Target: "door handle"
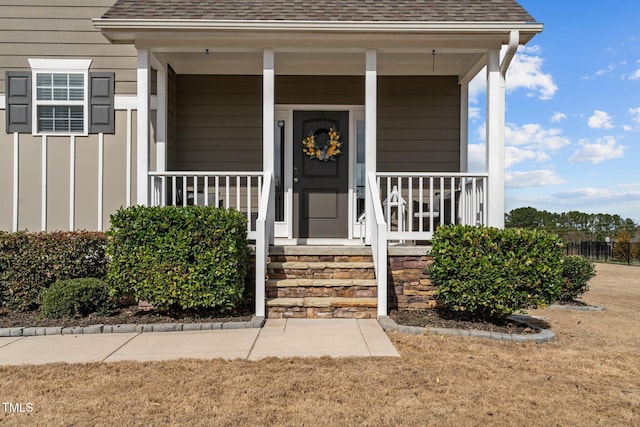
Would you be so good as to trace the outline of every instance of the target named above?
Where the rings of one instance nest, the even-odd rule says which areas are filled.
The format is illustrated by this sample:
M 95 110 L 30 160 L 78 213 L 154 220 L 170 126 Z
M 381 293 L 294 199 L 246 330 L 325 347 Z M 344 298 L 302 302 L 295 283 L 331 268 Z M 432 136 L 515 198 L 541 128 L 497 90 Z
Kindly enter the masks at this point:
M 297 177 L 293 179 L 294 183 L 297 183 L 298 182 L 298 178 Z
M 294 167 L 293 170 L 294 176 L 297 176 L 298 172 L 298 168 L 296 167 Z

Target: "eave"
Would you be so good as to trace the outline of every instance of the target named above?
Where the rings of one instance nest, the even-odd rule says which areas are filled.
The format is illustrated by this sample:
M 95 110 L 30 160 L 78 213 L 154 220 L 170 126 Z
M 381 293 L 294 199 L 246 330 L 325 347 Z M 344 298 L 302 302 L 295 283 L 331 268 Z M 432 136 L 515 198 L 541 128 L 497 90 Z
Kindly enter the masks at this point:
M 470 38 L 478 36 L 490 37 L 494 40 L 506 45 L 509 41 L 509 33 L 513 30 L 519 31 L 521 44 L 525 44 L 543 29 L 543 24 L 523 22 L 421 22 L 387 21 L 289 21 L 193 20 L 179 20 L 173 19 L 161 20 L 139 19 L 107 19 L 99 18 L 93 20 L 93 24 L 110 40 L 117 43 L 135 43 L 142 38 L 147 39 L 153 38 L 158 40 L 169 39 L 175 34 L 212 35 L 219 33 L 241 33 L 268 32 L 272 34 L 285 33 L 308 34 L 312 33 L 316 35 L 343 34 L 348 36 L 379 35 L 409 35 L 426 37 L 433 36 L 449 36 L 461 38 Z

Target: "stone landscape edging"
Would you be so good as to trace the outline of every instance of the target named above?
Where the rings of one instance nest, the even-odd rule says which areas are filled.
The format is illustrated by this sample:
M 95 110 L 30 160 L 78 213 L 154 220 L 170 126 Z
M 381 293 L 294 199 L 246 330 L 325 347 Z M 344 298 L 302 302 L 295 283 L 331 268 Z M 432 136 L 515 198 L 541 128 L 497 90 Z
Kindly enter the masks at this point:
M 568 305 L 552 304 L 547 308 L 563 310 L 584 311 L 594 311 L 601 312 L 607 309 L 603 306 L 586 305 L 584 306 L 572 305 Z
M 415 335 L 422 335 L 428 332 L 438 335 L 467 336 L 469 337 L 490 339 L 502 341 L 521 342 L 532 342 L 541 343 L 553 341 L 555 337 L 555 333 L 549 329 L 544 329 L 528 322 L 531 317 L 519 315 L 513 315 L 508 318 L 538 331 L 538 333 L 532 334 L 512 334 L 486 331 L 444 328 L 432 328 L 400 325 L 388 316 L 380 316 L 378 321 L 384 330 L 388 332 L 391 331 Z
M 184 331 L 244 329 L 261 328 L 264 324 L 265 320 L 265 316 L 253 316 L 250 321 L 230 322 L 184 323 L 129 324 L 107 325 L 100 324 L 81 327 L 24 327 L 0 328 L 0 337 L 13 337 L 34 336 L 57 335 L 99 334 L 114 333 L 134 333 L 167 332 Z

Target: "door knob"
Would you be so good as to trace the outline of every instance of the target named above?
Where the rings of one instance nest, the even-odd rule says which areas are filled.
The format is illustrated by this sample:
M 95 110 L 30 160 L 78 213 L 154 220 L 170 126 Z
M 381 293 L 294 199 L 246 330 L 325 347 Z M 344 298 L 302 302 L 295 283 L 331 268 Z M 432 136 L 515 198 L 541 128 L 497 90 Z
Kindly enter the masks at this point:
M 294 183 L 297 183 L 298 182 L 298 178 L 297 177 L 293 179 Z

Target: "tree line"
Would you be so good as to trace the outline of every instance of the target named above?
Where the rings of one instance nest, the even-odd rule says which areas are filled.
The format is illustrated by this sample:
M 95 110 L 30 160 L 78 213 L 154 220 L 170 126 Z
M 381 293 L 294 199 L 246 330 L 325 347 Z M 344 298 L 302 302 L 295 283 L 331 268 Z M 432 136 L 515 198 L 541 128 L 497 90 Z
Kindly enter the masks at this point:
M 604 242 L 608 236 L 613 240 L 624 234 L 626 238 L 634 238 L 640 229 L 640 224 L 629 218 L 623 218 L 619 215 L 603 214 L 592 214 L 575 211 L 556 213 L 545 211 L 540 211 L 532 207 L 525 207 L 512 210 L 505 214 L 505 228 L 540 228 L 558 234 L 567 242 L 576 243 L 583 241 L 589 241 Z

